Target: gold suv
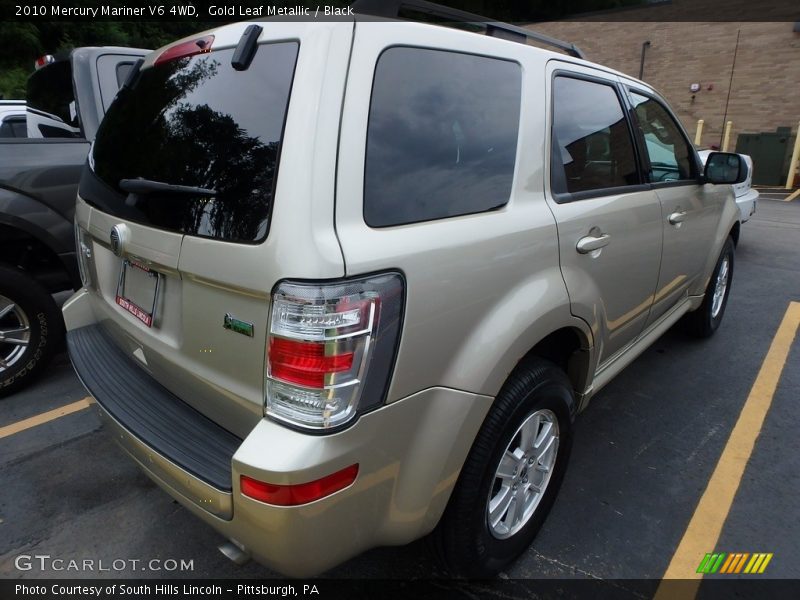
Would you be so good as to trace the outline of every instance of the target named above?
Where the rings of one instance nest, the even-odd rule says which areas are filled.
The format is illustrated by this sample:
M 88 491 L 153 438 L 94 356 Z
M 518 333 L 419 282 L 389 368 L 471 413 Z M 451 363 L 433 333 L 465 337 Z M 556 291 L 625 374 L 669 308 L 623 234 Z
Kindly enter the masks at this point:
M 602 386 L 683 316 L 698 335 L 710 335 L 719 325 L 730 289 L 739 220 L 731 184 L 746 177 L 746 166 L 736 154 L 712 153 L 703 169 L 692 143 L 662 97 L 645 83 L 579 58 L 496 37 L 431 25 L 356 17 L 348 22 L 271 20 L 228 25 L 170 45 L 147 56 L 126 81 L 98 131 L 80 186 L 75 220 L 84 286 L 64 306 L 71 360 L 123 449 L 168 493 L 230 540 L 223 548 L 236 561 L 253 557 L 289 576 L 317 574 L 373 546 L 405 544 L 433 532 L 442 557 L 453 574 L 494 575 L 528 546 L 548 513 L 566 470 L 574 416 Z M 490 32 L 540 38 L 530 31 L 493 24 Z M 568 43 L 544 40 L 579 56 Z

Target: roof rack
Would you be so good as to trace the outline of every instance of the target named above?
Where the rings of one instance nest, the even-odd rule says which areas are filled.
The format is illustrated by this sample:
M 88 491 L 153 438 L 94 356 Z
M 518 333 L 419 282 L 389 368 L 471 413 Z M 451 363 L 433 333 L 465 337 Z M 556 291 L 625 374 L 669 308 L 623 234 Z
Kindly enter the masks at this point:
M 367 15 L 391 18 L 399 17 L 402 9 L 408 9 L 453 21 L 484 28 L 487 35 L 526 44 L 529 39 L 560 49 L 577 58 L 585 59 L 584 53 L 575 45 L 537 32 L 503 22 L 493 21 L 483 16 L 452 8 L 424 0 L 356 0 L 351 6 L 354 12 Z

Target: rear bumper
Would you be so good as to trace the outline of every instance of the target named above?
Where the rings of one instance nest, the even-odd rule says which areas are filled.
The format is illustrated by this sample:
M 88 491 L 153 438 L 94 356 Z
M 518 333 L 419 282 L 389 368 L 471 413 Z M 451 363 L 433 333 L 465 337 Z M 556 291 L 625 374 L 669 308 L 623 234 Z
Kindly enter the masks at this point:
M 198 516 L 259 561 L 289 576 L 316 575 L 373 546 L 405 544 L 430 532 L 440 519 L 472 442 L 493 399 L 446 388 L 430 388 L 363 416 L 351 428 L 331 436 L 307 435 L 264 419 L 241 441 L 181 402 L 158 384 L 121 350 L 104 346 L 102 327 L 91 322 L 90 311 L 79 293 L 64 306 L 67 314 L 69 352 L 77 373 L 94 397 L 108 426 L 118 443 L 158 485 Z M 351 486 L 316 502 L 290 508 L 269 505 L 242 495 L 239 483 L 242 474 L 275 484 L 296 484 L 318 479 L 358 462 L 359 476 Z M 220 476 L 221 457 L 227 457 L 227 471 Z M 158 436 L 148 429 L 160 422 Z M 102 348 L 102 358 L 96 355 L 97 348 Z
M 102 414 L 114 431 L 114 437 L 133 458 L 150 469 L 163 482 L 182 491 L 192 501 L 218 517 L 229 520 L 232 516 L 231 485 L 231 460 L 242 441 L 187 405 L 155 381 L 116 345 L 100 326 L 95 324 L 68 331 L 67 344 L 70 357 L 81 382 L 95 398 Z

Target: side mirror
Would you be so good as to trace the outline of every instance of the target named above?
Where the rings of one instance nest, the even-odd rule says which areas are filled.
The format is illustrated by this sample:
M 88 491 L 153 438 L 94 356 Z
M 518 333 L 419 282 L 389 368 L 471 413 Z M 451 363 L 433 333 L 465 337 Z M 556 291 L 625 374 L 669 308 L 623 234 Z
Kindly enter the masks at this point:
M 708 155 L 705 166 L 704 176 L 706 183 L 719 184 L 735 184 L 744 182 L 747 178 L 748 172 L 748 165 L 740 154 L 721 152 L 713 152 Z

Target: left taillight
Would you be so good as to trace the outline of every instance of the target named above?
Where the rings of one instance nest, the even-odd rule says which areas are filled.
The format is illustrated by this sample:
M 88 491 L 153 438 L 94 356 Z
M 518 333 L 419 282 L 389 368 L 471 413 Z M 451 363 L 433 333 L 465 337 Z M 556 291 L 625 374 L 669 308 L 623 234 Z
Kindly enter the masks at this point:
M 278 284 L 273 293 L 267 353 L 265 414 L 269 417 L 292 426 L 313 430 L 333 430 L 345 425 L 358 414 L 376 407 L 383 403 L 394 361 L 400 329 L 404 292 L 403 277 L 397 273 L 385 273 L 362 278 L 321 284 L 285 281 Z
M 35 69 L 38 70 L 46 66 L 55 62 L 55 57 L 52 55 L 42 55 L 35 60 Z

